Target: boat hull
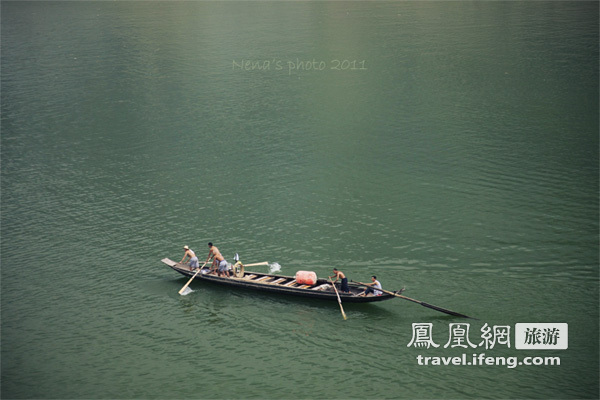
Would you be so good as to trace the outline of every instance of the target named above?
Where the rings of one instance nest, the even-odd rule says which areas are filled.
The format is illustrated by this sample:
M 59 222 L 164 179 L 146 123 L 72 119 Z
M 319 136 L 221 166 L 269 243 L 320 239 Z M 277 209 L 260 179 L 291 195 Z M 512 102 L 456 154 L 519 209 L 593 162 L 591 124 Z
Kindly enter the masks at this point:
M 317 299 L 337 301 L 337 297 L 335 292 L 328 281 L 324 279 L 318 279 L 315 285 L 303 285 L 296 283 L 295 277 L 246 271 L 243 277 L 220 277 L 216 275 L 200 273 L 196 275 L 195 279 L 217 284 L 264 292 L 272 293 Z M 343 293 L 338 290 L 342 303 L 366 303 L 384 301 L 395 297 L 390 294 L 383 294 L 379 296 L 358 296 L 359 293 L 363 292 L 364 287 L 354 285 L 350 285 L 350 293 Z M 162 262 L 177 272 L 185 276 L 190 277 L 194 276 L 195 272 L 190 270 L 188 265 L 175 262 L 165 257 Z

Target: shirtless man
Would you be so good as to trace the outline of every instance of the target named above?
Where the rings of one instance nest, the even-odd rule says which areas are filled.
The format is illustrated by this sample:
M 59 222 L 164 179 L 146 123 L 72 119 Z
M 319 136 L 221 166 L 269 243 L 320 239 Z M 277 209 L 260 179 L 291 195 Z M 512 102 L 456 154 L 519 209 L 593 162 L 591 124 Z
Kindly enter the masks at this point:
M 341 280 L 341 291 L 345 293 L 349 293 L 350 291 L 348 284 L 348 281 L 344 273 L 340 271 L 336 268 L 333 268 L 334 276 L 329 277 L 329 279 L 331 279 L 335 276 L 336 278 L 334 282 L 333 280 L 334 285 L 340 278 Z
M 189 260 L 190 270 L 194 271 L 192 270 L 199 268 L 199 262 L 193 250 L 191 250 L 186 244 L 183 248 L 185 251 L 184 256 L 181 261 L 180 263 L 184 263 L 185 259 L 189 256 Z
M 212 257 L 214 259 L 212 265 L 211 270 L 211 274 L 214 270 L 218 276 L 228 276 L 228 272 L 227 270 L 228 266 L 227 262 L 221 254 L 218 248 L 211 243 L 213 242 L 209 242 L 208 245 L 209 249 L 209 253 L 206 262 L 208 263 Z

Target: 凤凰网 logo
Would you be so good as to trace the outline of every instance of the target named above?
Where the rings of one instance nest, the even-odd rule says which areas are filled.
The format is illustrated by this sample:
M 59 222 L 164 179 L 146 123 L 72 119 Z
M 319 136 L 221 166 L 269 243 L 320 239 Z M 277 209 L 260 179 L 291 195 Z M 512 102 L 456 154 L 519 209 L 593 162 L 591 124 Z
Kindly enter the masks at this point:
M 568 323 L 515 323 L 513 347 L 518 350 L 564 350 L 568 348 Z M 448 327 L 448 339 L 443 348 L 471 348 L 484 347 L 488 350 L 500 345 L 511 349 L 511 325 L 498 325 L 490 326 L 486 323 L 482 328 L 478 339 L 473 342 L 470 332 L 470 323 L 450 323 Z M 412 338 L 407 347 L 424 348 L 437 348 L 442 344 L 433 340 L 433 323 L 412 323 Z

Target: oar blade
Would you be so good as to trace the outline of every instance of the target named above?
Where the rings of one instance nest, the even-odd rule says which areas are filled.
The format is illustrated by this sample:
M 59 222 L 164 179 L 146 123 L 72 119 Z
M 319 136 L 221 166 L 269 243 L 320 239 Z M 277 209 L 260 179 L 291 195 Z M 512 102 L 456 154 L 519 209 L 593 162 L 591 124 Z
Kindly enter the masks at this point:
M 184 293 L 188 288 L 193 279 L 198 275 L 206 263 L 198 270 L 197 271 L 184 286 L 178 293 L 181 295 L 185 295 Z
M 401 291 L 397 292 L 392 292 L 381 289 L 384 292 L 409 301 L 419 304 L 423 306 L 440 312 L 459 317 L 473 319 L 477 319 L 472 317 L 459 313 L 437 306 L 433 305 L 417 300 L 401 295 L 400 294 L 404 289 L 404 287 Z M 361 282 L 353 281 L 352 282 L 363 286 L 367 286 L 367 284 Z
M 189 286 L 187 287 L 183 290 L 183 291 L 179 293 L 180 295 L 185 296 L 193 292 L 193 291 Z

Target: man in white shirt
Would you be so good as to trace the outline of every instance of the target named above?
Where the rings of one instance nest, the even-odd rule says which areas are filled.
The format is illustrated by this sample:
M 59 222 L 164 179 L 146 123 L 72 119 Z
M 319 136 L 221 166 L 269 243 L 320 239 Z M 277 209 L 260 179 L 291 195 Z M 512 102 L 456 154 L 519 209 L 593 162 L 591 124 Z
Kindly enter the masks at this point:
M 382 285 L 380 283 L 377 279 L 375 275 L 371 276 L 372 282 L 373 283 L 368 284 L 368 285 L 372 286 L 368 288 L 358 296 L 366 296 L 372 293 L 374 297 L 375 296 L 379 296 L 383 294 L 381 290 L 375 290 L 378 289 L 382 289 Z

